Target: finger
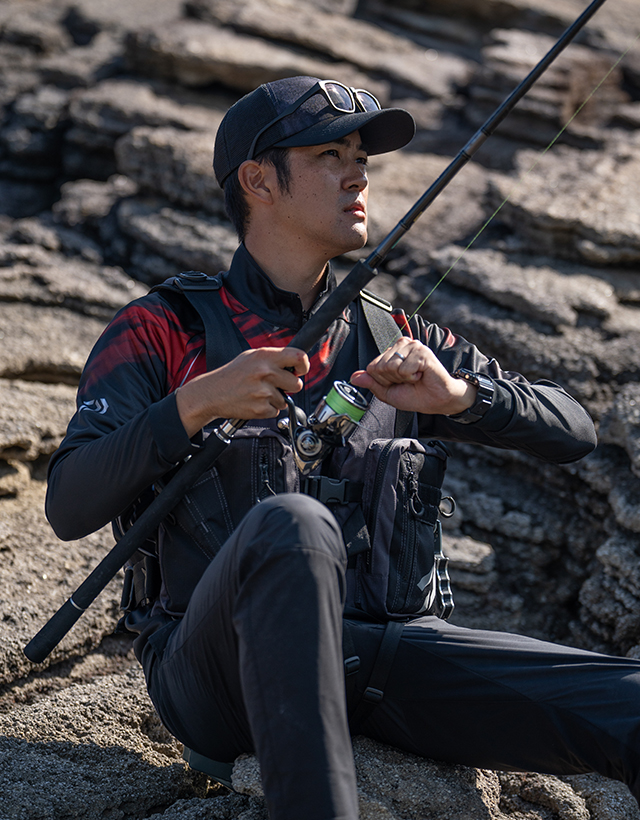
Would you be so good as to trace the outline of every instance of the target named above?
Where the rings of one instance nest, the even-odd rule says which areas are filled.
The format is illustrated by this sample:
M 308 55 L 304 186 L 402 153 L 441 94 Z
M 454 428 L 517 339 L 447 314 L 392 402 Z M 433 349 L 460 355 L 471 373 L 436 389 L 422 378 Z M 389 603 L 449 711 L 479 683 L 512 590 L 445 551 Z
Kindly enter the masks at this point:
M 412 365 L 405 359 L 395 355 L 391 356 L 385 355 L 385 358 L 376 362 L 372 362 L 367 368 L 367 373 L 375 379 L 379 384 L 387 386 L 404 382 L 410 379 L 416 370 L 415 365 Z
M 277 388 L 285 393 L 296 393 L 303 389 L 304 384 L 301 379 L 293 372 L 286 370 L 277 370 L 274 374 L 273 384 Z
M 291 347 L 286 347 L 279 350 L 278 365 L 284 369 L 292 369 L 296 376 L 301 376 L 309 373 L 310 363 L 307 354 L 303 351 L 299 349 Z

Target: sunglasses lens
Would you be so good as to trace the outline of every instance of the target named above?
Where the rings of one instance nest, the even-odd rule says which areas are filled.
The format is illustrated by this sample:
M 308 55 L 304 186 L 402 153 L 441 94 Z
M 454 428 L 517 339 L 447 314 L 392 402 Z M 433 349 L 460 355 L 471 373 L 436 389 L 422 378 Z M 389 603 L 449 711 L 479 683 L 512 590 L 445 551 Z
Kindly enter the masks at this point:
M 347 112 L 353 112 L 355 107 L 353 100 L 348 89 L 336 83 L 326 83 L 324 87 L 328 97 L 335 108 L 340 111 Z
M 374 111 L 382 109 L 378 100 L 372 94 L 362 89 L 355 90 L 355 93 L 357 98 L 364 111 Z

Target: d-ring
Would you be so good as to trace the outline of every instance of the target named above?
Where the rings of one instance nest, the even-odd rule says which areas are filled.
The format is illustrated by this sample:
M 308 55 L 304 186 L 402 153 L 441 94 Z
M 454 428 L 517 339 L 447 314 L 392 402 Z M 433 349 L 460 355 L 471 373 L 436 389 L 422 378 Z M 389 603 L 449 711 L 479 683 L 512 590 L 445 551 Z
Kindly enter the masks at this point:
M 406 358 L 407 357 L 402 354 L 396 351 L 397 352 L 394 352 L 393 356 L 396 356 L 402 360 L 400 361 L 405 361 Z

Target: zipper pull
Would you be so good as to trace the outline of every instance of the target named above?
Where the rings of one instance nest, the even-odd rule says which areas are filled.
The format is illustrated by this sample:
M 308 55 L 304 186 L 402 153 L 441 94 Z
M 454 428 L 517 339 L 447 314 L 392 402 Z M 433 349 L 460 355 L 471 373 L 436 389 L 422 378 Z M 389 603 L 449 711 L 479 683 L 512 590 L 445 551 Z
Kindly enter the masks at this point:
M 424 505 L 419 496 L 419 488 L 418 479 L 413 470 L 414 469 L 410 469 L 408 479 L 408 484 L 410 489 L 409 496 L 409 506 L 412 513 L 418 520 L 424 511 Z
M 260 463 L 259 467 L 260 471 L 262 487 L 258 494 L 258 499 L 259 501 L 263 500 L 270 495 L 276 495 L 276 493 L 271 486 L 269 481 L 268 458 L 266 452 L 263 451 L 260 456 Z

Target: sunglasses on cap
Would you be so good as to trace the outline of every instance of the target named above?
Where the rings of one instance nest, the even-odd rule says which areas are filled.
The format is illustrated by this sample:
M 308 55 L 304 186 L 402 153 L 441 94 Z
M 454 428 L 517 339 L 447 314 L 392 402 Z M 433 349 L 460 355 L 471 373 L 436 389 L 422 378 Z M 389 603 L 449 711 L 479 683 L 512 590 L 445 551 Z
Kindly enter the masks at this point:
M 353 113 L 357 111 L 366 112 L 381 110 L 381 105 L 374 95 L 363 89 L 354 89 L 346 86 L 336 81 L 319 80 L 301 96 L 287 107 L 283 112 L 273 119 L 258 132 L 253 141 L 247 155 L 246 160 L 254 159 L 256 147 L 261 136 L 276 123 L 293 113 L 309 99 L 317 94 L 322 94 L 335 111 L 345 114 Z

